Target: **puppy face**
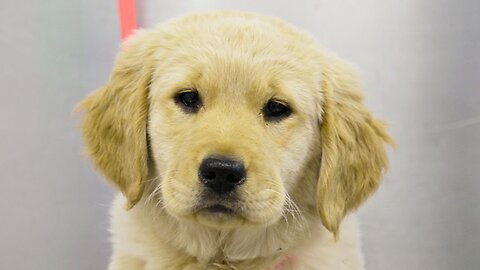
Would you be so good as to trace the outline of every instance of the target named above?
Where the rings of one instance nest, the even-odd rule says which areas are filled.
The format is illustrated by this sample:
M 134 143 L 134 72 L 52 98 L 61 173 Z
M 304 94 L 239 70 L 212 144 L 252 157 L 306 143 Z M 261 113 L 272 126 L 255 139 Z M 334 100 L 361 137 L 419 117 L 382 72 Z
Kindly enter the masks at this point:
M 296 187 L 312 180 L 316 183 L 316 189 L 309 191 L 315 199 L 322 221 L 327 228 L 335 233 L 343 216 L 362 202 L 378 185 L 382 171 L 386 166 L 386 157 L 383 144 L 390 140 L 381 123 L 373 119 L 363 106 L 357 82 L 348 66 L 339 60 L 318 50 L 310 37 L 276 19 L 249 14 L 229 13 L 211 13 L 190 16 L 170 23 L 154 31 L 139 32 L 125 44 L 124 52 L 119 56 L 110 82 L 79 105 L 86 113 L 83 124 L 84 137 L 90 153 L 96 164 L 105 174 L 127 197 L 131 207 L 141 199 L 148 174 L 154 173 L 153 190 L 144 196 L 157 196 L 168 213 L 179 220 L 190 219 L 210 227 L 223 228 L 259 224 L 263 226 L 274 223 L 280 218 L 288 202 L 289 194 Z M 316 170 L 315 179 L 305 179 L 305 170 Z
M 310 68 L 296 63 L 299 56 L 282 46 L 281 41 L 273 35 L 255 30 L 251 25 L 242 26 L 253 36 L 238 39 L 229 29 L 237 29 L 238 25 L 224 26 L 210 32 L 204 32 L 200 29 L 189 37 L 195 41 L 195 47 L 187 40 L 172 50 L 165 50 L 169 55 L 169 60 L 159 60 L 150 91 L 150 106 L 148 131 L 151 141 L 151 148 L 156 166 L 161 175 L 160 191 L 165 207 L 170 214 L 181 217 L 190 217 L 204 224 L 218 227 L 239 225 L 244 223 L 265 224 L 274 222 L 281 216 L 285 202 L 286 191 L 296 182 L 298 174 L 313 148 L 315 134 L 317 97 L 311 89 L 319 89 L 319 84 Z M 262 37 L 252 49 L 251 43 L 255 37 Z M 260 56 L 255 55 L 258 46 L 264 51 Z

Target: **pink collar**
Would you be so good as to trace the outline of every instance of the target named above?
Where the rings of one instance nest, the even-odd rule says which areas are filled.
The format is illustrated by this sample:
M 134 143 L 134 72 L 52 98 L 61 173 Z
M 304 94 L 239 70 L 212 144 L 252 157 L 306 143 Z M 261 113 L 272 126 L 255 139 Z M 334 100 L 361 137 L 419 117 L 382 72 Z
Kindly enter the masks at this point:
M 287 254 L 280 258 L 280 260 L 275 263 L 273 267 L 269 268 L 269 270 L 285 270 L 289 269 L 297 263 L 299 258 L 293 254 Z

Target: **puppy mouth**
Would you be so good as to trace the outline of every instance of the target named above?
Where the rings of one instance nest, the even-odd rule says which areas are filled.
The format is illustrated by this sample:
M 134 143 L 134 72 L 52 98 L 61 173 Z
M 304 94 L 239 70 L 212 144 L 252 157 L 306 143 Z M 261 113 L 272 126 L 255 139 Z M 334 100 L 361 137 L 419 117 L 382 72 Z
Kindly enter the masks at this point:
M 220 202 L 216 202 L 202 203 L 196 207 L 191 216 L 194 220 L 200 224 L 211 228 L 218 229 L 229 229 L 241 226 L 246 222 L 245 218 L 240 210 L 241 208 L 237 207 L 235 203 Z
M 240 211 L 241 207 L 241 203 L 236 193 L 232 193 L 227 195 L 219 196 L 210 192 L 204 192 L 198 200 L 195 208 L 195 212 L 207 214 L 212 214 L 215 216 L 228 216 L 241 215 Z

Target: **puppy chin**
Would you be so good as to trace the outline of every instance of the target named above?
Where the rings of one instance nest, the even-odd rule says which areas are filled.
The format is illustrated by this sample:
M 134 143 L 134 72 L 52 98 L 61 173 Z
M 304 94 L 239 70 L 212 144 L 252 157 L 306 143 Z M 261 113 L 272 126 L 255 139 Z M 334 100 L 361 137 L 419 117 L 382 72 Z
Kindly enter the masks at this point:
M 180 222 L 185 221 L 193 222 L 210 228 L 219 229 L 232 229 L 244 226 L 250 223 L 246 218 L 233 210 L 229 209 L 223 209 L 217 206 L 209 208 L 201 209 L 199 210 L 192 206 L 187 208 L 184 207 L 180 208 L 174 207 L 174 205 L 179 205 L 179 203 L 171 202 L 167 202 L 164 207 L 168 215 L 172 216 L 174 218 Z
M 208 209 L 199 211 L 191 215 L 191 218 L 196 222 L 202 225 L 216 229 L 233 229 L 241 227 L 252 227 L 259 226 L 263 227 L 268 226 L 277 222 L 281 217 L 281 212 L 275 213 L 270 213 L 266 215 L 250 215 L 246 213 L 236 213 L 235 211 L 213 210 Z
M 216 229 L 232 229 L 244 226 L 248 224 L 248 222 L 245 218 L 240 215 L 233 213 L 225 213 L 205 211 L 201 211 L 196 213 L 192 215 L 194 221 L 204 226 Z

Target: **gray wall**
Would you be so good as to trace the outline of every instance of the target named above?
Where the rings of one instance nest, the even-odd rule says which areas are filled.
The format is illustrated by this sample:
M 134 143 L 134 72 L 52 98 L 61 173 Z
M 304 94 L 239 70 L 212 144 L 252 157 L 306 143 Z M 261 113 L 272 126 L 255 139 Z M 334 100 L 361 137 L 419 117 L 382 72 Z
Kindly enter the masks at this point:
M 165 1 L 138 1 L 138 14 L 141 25 L 147 27 L 189 11 L 217 9 L 241 9 L 276 15 L 311 32 L 328 48 L 357 65 L 362 75 L 369 105 L 377 116 L 388 120 L 399 147 L 391 153 L 391 169 L 378 193 L 360 209 L 368 270 L 480 269 L 480 18 L 480 2 L 476 0 L 454 1 L 415 0 L 397 1 L 313 1 L 246 0 L 240 1 Z M 92 169 L 89 162 L 81 155 L 81 147 L 76 118 L 70 114 L 75 103 L 107 80 L 114 56 L 119 46 L 119 36 L 116 1 L 2 1 L 0 5 L 0 150 L 0 269 L 90 270 L 106 268 L 109 254 L 107 210 L 114 191 Z

